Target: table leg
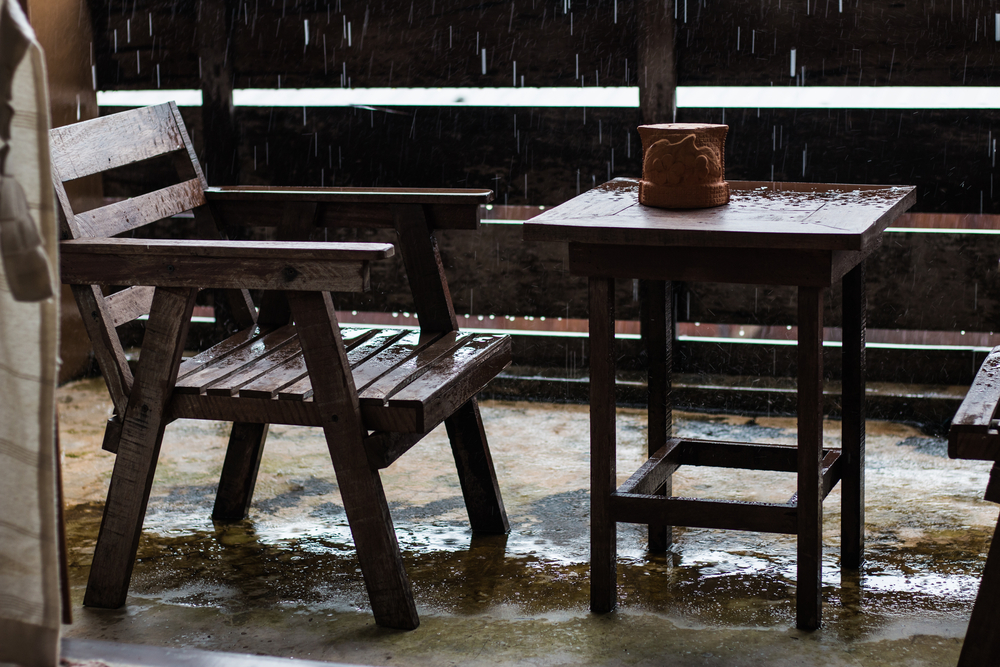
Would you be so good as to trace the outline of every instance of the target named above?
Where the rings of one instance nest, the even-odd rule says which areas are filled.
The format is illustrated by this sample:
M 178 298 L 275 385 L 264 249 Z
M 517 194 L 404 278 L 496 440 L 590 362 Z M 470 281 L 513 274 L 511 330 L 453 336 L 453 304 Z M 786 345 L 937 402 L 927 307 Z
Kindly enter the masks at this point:
M 864 517 L 866 418 L 865 398 L 866 364 L 865 336 L 867 313 L 867 303 L 865 285 L 865 265 L 863 261 L 846 275 L 843 280 L 842 424 L 842 500 L 841 504 L 842 524 L 841 564 L 844 569 L 860 569 L 864 559 Z
M 797 448 L 798 468 L 797 505 L 798 528 L 797 542 L 797 627 L 805 631 L 819 628 L 821 617 L 822 517 L 822 474 L 823 379 L 822 358 L 823 326 L 823 288 L 811 287 L 798 287 L 798 443 Z
M 648 454 L 652 455 L 663 447 L 672 434 L 672 416 L 670 396 L 672 355 L 671 343 L 673 330 L 672 313 L 672 283 L 665 281 L 642 280 L 641 331 L 647 357 L 648 417 Z M 648 545 L 651 552 L 665 552 L 673 542 L 671 526 L 650 524 L 648 528 Z M 655 490 L 656 495 L 672 496 L 672 479 L 668 479 L 662 486 Z
M 612 611 L 616 605 L 616 524 L 610 513 L 610 496 L 616 488 L 616 420 L 614 326 L 615 317 L 614 298 L 614 280 L 610 278 L 590 277 L 589 282 L 589 304 L 591 469 L 591 610 L 600 613 Z

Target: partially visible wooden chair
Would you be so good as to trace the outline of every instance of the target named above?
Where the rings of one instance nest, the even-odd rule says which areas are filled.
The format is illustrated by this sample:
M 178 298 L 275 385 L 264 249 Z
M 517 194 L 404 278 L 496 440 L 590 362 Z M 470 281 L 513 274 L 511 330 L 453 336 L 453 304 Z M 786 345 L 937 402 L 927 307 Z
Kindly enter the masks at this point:
M 948 452 L 950 458 L 989 461 L 993 464 L 984 497 L 989 502 L 1000 503 L 1000 422 L 997 415 L 1000 402 L 1000 345 L 990 352 L 977 374 L 950 427 Z M 1000 522 L 998 522 L 989 551 L 980 586 L 958 663 L 960 667 L 974 667 L 1000 664 Z
M 71 284 L 116 410 L 106 429 L 104 448 L 117 453 L 84 604 L 112 609 L 124 605 L 165 425 L 180 417 L 234 422 L 212 517 L 237 521 L 247 514 L 269 423 L 323 427 L 376 622 L 394 628 L 415 628 L 419 621 L 378 473 L 443 421 L 447 427 L 473 531 L 504 533 L 508 525 L 476 399 L 477 392 L 510 362 L 510 337 L 460 333 L 433 233 L 434 228 L 477 228 L 480 204 L 493 199 L 489 190 L 422 190 L 334 188 L 208 188 L 176 106 L 172 103 L 131 111 L 51 130 L 53 178 L 64 219 L 61 266 L 63 282 Z M 369 263 L 389 256 L 400 251 L 419 315 L 420 331 L 340 329 L 329 292 L 369 290 Z M 73 210 L 64 182 L 160 156 L 173 156 L 181 183 L 84 213 Z M 225 289 L 229 308 L 242 330 L 206 351 L 182 361 L 182 350 L 196 295 L 203 288 Z M 309 242 L 310 233 L 322 226 L 373 226 L 396 228 L 399 244 Z M 121 237 L 140 227 L 192 209 L 202 240 L 149 240 Z M 149 313 L 135 376 L 129 369 L 116 327 Z M 227 226 L 276 226 L 278 241 L 228 241 L 219 232 Z M 264 290 L 258 315 L 246 289 Z M 101 286 L 127 286 L 110 294 Z

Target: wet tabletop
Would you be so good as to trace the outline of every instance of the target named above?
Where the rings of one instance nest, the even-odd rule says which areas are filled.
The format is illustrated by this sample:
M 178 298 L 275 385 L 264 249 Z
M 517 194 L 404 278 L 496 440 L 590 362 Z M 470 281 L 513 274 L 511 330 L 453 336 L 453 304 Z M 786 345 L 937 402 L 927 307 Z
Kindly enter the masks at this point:
M 773 248 L 868 251 L 877 241 L 879 234 L 916 201 L 916 188 L 912 186 L 886 186 L 730 181 L 731 201 L 723 206 L 700 209 L 664 209 L 645 206 L 638 203 L 638 179 L 618 178 L 590 190 L 524 223 L 524 240 L 611 244 L 754 248 Z

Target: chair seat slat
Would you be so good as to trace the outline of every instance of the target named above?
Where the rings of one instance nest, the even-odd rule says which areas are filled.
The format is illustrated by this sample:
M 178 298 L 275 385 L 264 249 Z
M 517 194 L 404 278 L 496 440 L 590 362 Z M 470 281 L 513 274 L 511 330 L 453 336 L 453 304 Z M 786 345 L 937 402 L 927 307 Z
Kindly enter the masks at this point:
M 453 331 L 446 333 L 429 345 L 422 345 L 419 350 L 387 372 L 382 374 L 374 381 L 364 386 L 358 383 L 359 395 L 360 399 L 374 399 L 386 401 L 394 394 L 413 381 L 432 364 L 441 357 L 449 355 L 462 346 L 468 335 Z
M 178 380 L 183 379 L 187 376 L 211 364 L 218 359 L 237 349 L 244 347 L 250 344 L 263 333 L 260 327 L 254 326 L 242 330 L 234 334 L 220 343 L 198 354 L 183 361 L 180 366 L 178 374 Z
M 461 347 L 435 361 L 425 368 L 421 374 L 389 398 L 385 406 L 387 412 L 402 411 L 415 414 L 414 430 L 418 432 L 429 431 L 477 393 L 502 370 L 511 363 L 511 345 L 509 337 L 496 335 L 476 335 L 463 340 Z
M 301 348 L 297 336 L 249 364 L 237 372 L 223 377 L 206 387 L 206 393 L 210 395 L 229 396 L 235 396 L 243 386 L 269 375 L 274 370 L 302 354 Z
M 294 339 L 294 329 L 290 326 L 286 326 L 252 340 L 249 344 L 238 347 L 201 369 L 177 381 L 175 391 L 179 393 L 203 393 L 207 387 L 246 368 L 262 357 L 271 354 Z
M 355 346 L 347 346 L 347 354 L 349 367 L 354 370 L 373 359 L 383 358 L 394 353 L 387 350 L 399 344 L 405 347 L 408 343 L 402 343 L 403 338 L 410 337 L 418 341 L 418 337 L 411 336 L 412 332 L 395 330 L 378 331 L 361 345 Z M 312 385 L 311 380 L 308 376 L 304 376 L 294 383 L 283 388 L 278 395 L 281 400 L 306 400 L 312 396 Z M 355 382 L 357 386 L 358 375 L 355 371 Z
M 230 396 L 234 395 L 272 398 L 277 389 L 298 379 L 307 372 L 297 335 L 287 343 L 258 359 L 235 374 L 227 375 L 206 388 L 206 393 L 211 395 Z M 356 328 L 342 331 L 342 337 L 346 346 L 353 347 L 370 338 L 374 332 Z M 244 386 L 251 387 L 245 395 L 242 390 Z

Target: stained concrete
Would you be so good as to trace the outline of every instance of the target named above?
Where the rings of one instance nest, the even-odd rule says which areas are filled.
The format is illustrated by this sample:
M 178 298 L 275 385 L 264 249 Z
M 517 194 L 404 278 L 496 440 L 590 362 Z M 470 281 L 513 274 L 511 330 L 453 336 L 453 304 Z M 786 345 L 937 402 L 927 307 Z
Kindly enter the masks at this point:
M 679 528 L 670 554 L 647 554 L 641 526 L 619 526 L 619 609 L 598 616 L 588 610 L 588 412 L 580 405 L 486 402 L 483 414 L 512 527 L 509 536 L 471 536 L 446 436 L 441 428 L 382 474 L 421 619 L 421 628 L 410 632 L 381 629 L 373 623 L 325 444 L 319 429 L 277 426 L 271 430 L 249 519 L 235 524 L 214 524 L 209 517 L 227 436 L 227 424 L 179 420 L 167 428 L 127 605 L 109 612 L 80 606 L 114 456 L 100 450 L 101 430 L 111 408 L 100 378 L 64 386 L 59 395 L 75 624 L 67 628 L 66 637 L 377 665 L 955 665 L 997 515 L 997 507 L 981 500 L 990 465 L 947 460 L 944 441 L 901 423 L 868 422 L 866 565 L 860 574 L 839 571 L 839 490 L 825 501 L 823 628 L 808 634 L 794 629 L 795 537 Z M 711 469 L 682 469 L 675 479 L 675 495 L 784 501 L 794 492 L 794 475 Z M 680 435 L 794 444 L 796 427 L 792 419 L 674 413 Z M 645 412 L 625 408 L 619 412 L 619 478 L 623 481 L 645 458 Z M 838 445 L 840 422 L 825 423 L 826 444 Z

